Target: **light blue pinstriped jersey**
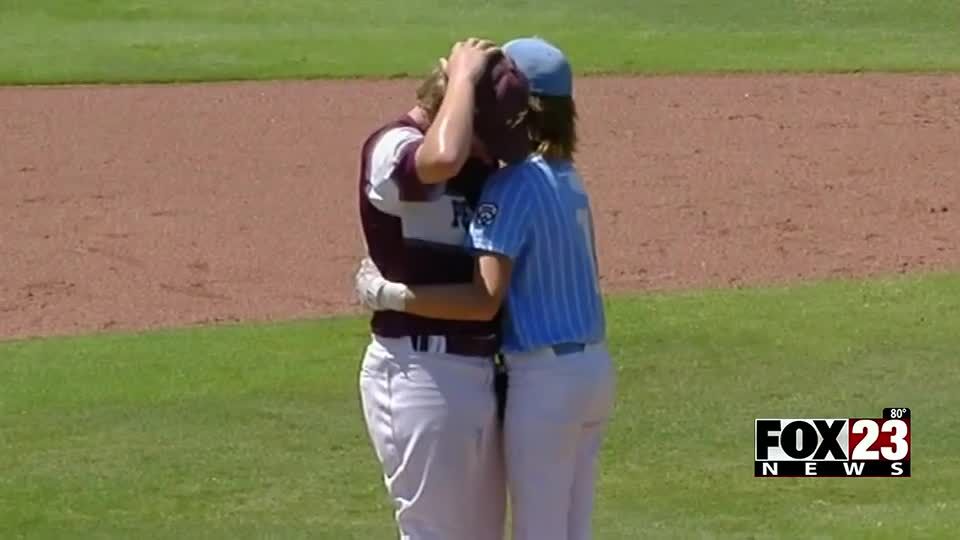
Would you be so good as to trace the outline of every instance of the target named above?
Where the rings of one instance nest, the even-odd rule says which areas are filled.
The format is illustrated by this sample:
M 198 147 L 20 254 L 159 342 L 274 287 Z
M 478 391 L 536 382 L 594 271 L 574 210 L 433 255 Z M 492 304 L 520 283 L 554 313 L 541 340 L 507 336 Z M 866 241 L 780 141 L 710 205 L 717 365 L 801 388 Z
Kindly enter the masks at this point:
M 521 352 L 561 343 L 588 343 L 603 340 L 605 335 L 605 319 L 598 279 L 593 229 L 589 200 L 577 171 L 569 161 L 547 161 L 538 156 L 498 171 L 487 182 L 471 223 L 468 245 L 473 249 L 506 255 L 514 261 L 511 280 L 505 303 L 506 310 L 503 322 L 503 351 Z

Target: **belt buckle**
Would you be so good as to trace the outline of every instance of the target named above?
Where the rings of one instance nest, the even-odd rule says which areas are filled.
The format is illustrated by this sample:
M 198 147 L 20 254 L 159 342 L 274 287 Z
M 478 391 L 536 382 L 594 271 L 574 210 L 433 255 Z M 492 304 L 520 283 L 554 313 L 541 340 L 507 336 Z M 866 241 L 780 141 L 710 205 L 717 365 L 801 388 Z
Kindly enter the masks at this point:
M 586 345 L 582 343 L 561 343 L 550 346 L 556 356 L 562 356 L 570 354 L 582 353 L 585 349 Z

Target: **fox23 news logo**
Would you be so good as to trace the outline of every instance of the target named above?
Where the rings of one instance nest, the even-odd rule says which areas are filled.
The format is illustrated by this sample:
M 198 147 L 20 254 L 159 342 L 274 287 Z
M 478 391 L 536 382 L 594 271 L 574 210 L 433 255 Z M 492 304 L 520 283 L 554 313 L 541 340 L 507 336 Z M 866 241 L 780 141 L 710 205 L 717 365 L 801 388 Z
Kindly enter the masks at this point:
M 755 419 L 755 477 L 910 477 L 911 437 L 911 417 L 909 408 L 884 408 L 881 418 L 818 419 Z

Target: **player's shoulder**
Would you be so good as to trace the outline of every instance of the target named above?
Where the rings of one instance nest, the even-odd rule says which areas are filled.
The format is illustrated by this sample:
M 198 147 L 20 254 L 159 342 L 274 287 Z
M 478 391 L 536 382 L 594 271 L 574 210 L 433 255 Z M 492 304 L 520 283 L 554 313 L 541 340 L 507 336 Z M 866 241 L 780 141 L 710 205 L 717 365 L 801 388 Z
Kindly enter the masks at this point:
M 369 133 L 363 143 L 362 147 L 365 154 L 369 156 L 376 154 L 388 154 L 400 147 L 412 141 L 423 138 L 424 134 L 417 124 L 408 116 L 404 116 L 382 123 Z
M 392 154 L 399 148 L 411 142 L 423 139 L 424 135 L 422 131 L 416 127 L 400 122 L 393 122 L 381 127 L 371 135 L 369 140 L 372 154 Z
M 424 134 L 415 124 L 400 119 L 383 125 L 369 135 L 364 145 L 362 158 L 368 166 L 367 173 L 370 182 L 376 184 L 385 180 L 392 172 L 403 151 L 411 144 L 423 139 Z

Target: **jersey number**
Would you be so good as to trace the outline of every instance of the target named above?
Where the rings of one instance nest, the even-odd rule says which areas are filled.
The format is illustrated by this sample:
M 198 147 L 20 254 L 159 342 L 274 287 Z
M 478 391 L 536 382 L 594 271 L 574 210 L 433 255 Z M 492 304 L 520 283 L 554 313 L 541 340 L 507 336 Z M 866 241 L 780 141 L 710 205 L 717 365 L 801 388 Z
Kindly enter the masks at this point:
M 594 291 L 600 295 L 598 271 L 598 263 L 594 243 L 594 235 L 591 216 L 588 208 L 582 208 L 577 210 L 577 220 L 584 237 L 585 243 L 593 261 L 593 273 L 592 280 Z

